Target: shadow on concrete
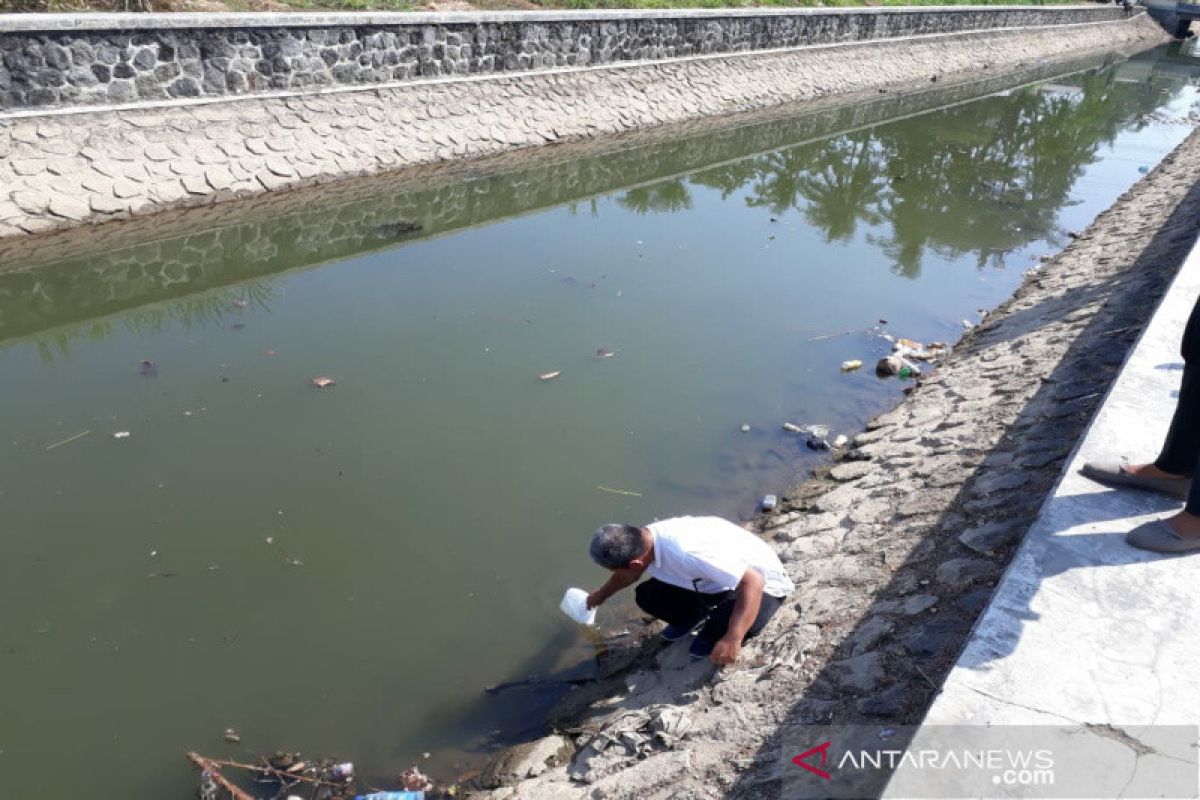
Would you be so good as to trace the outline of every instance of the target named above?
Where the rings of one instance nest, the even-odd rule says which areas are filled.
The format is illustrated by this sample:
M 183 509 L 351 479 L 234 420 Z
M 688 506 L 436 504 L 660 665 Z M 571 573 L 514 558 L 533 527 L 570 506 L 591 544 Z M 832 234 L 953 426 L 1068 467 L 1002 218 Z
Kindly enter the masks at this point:
M 963 634 L 953 647 L 940 652 L 913 652 L 890 636 L 877 647 L 886 654 L 890 685 L 906 684 L 910 701 L 907 708 L 890 718 L 862 714 L 832 687 L 839 685 L 827 662 L 848 657 L 851 643 L 865 622 L 875 616 L 884 602 L 904 595 L 911 587 L 913 577 L 927 574 L 937 561 L 956 556 L 976 556 L 955 540 L 962 527 L 1002 519 L 1032 524 L 1065 459 L 1085 429 L 1155 305 L 1190 250 L 1200 223 L 1200 186 L 1195 185 L 1129 268 L 1094 287 L 1049 297 L 1034 308 L 1008 316 L 999 327 L 982 327 L 961 352 L 968 356 L 1041 327 L 1066 320 L 1095 302 L 1103 304 L 995 447 L 976 456 L 1015 453 L 1019 463 L 1021 453 L 1053 447 L 1062 455 L 1048 465 L 1051 473 L 1013 491 L 998 493 L 995 503 L 979 512 L 963 512 L 964 503 L 980 497 L 973 485 L 991 471 L 984 465 L 963 480 L 962 488 L 940 517 L 928 526 L 926 537 L 876 593 L 872 607 L 847 631 L 801 697 L 794 698 L 784 721 L 768 738 L 727 796 L 733 798 L 780 798 L 782 774 L 793 768 L 781 747 L 790 727 L 829 722 L 878 725 L 919 723 L 965 643 L 967 634 L 987 602 L 956 604 L 981 587 L 968 585 L 945 588 L 938 606 L 961 617 L 944 632 Z M 1128 510 L 1118 513 L 1101 493 L 1087 497 L 1097 521 L 1127 516 Z M 1062 387 L 1076 385 L 1086 379 L 1095 391 L 1064 401 Z M 829 701 L 843 701 L 835 720 L 812 710 L 829 708 Z M 1006 610 L 1021 620 L 1037 618 L 1027 606 Z M 1156 557 L 1129 548 L 1129 564 Z M 1007 564 L 1019 542 L 996 556 L 996 561 Z M 1064 559 L 1062 570 L 1091 564 L 1077 558 L 1076 564 Z M 1110 542 L 1114 534 L 1095 534 L 1096 542 Z M 989 596 L 995 585 L 985 588 Z

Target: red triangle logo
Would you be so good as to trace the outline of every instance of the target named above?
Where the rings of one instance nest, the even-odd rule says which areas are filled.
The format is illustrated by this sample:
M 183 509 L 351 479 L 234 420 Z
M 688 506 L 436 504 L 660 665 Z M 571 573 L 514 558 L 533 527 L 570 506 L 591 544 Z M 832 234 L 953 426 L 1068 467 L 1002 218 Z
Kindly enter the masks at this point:
M 832 777 L 830 773 L 812 764 L 808 763 L 807 759 L 817 754 L 820 756 L 820 764 L 823 768 L 827 763 L 828 751 L 831 746 L 831 741 L 827 741 L 792 758 L 792 763 L 824 779 L 828 780 Z

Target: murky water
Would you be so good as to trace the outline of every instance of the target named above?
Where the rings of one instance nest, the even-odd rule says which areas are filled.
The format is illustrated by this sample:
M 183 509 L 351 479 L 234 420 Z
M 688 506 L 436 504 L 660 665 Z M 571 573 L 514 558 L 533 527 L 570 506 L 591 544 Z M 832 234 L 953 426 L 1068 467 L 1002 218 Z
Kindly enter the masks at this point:
M 428 751 L 444 772 L 492 741 L 525 733 L 549 699 L 531 690 L 484 696 L 484 685 L 576 662 L 588 648 L 555 607 L 563 588 L 602 580 L 585 556 L 586 536 L 599 523 L 689 512 L 749 516 L 762 493 L 780 490 L 818 458 L 779 425 L 820 422 L 847 433 L 893 401 L 901 387 L 870 373 L 888 343 L 863 332 L 883 318 L 896 336 L 947 341 L 1008 294 L 1039 255 L 1055 251 L 1188 134 L 1199 96 L 1191 62 L 1163 51 L 963 102 L 1004 82 L 635 140 L 482 174 L 397 186 L 340 187 L 105 231 L 100 241 L 59 253 L 52 242 L 0 271 L 0 722 L 0 783 L 6 796 L 191 797 L 186 749 L 238 757 L 283 748 L 351 758 L 382 780 Z M 854 357 L 869 367 L 843 375 L 838 364 Z M 241 747 L 221 741 L 228 726 L 242 734 Z M 308 385 L 319 374 L 337 380 L 329 390 Z

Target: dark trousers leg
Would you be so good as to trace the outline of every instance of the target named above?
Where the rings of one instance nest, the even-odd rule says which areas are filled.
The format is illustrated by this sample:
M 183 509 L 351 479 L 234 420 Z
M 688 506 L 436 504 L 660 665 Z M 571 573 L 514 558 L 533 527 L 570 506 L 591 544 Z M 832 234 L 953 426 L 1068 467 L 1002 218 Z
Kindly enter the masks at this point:
M 651 579 L 638 585 L 635 591 L 636 602 L 643 611 L 670 624 L 690 629 L 707 619 L 698 636 L 715 643 L 726 633 L 735 601 L 735 593 L 731 591 L 715 594 L 704 594 Z M 760 632 L 782 605 L 782 599 L 764 594 L 757 617 L 744 638 L 748 639 Z
M 701 638 L 714 643 L 720 640 L 726 633 L 734 606 L 735 599 L 731 591 L 729 597 L 724 600 L 714 609 L 698 635 Z M 764 593 L 762 597 L 758 613 L 753 623 L 743 638 L 744 641 L 753 637 L 761 631 L 782 605 L 783 600 Z
M 1166 472 L 1194 476 L 1200 480 L 1200 300 L 1199 298 L 1185 329 L 1182 346 L 1182 354 L 1185 365 L 1177 405 L 1165 443 L 1155 465 Z M 1200 483 L 1194 482 L 1186 507 L 1189 513 L 1200 515 Z
M 718 594 L 705 594 L 689 589 L 684 589 L 652 578 L 636 586 L 635 595 L 636 603 L 644 611 L 654 617 L 673 625 L 691 629 L 707 617 L 729 592 Z

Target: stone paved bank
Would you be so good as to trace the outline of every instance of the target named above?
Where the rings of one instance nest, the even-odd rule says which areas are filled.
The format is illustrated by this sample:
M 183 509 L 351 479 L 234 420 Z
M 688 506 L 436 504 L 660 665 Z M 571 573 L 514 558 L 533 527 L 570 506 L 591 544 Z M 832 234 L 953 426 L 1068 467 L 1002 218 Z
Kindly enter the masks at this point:
M 615 67 L 532 72 L 517 76 L 443 79 L 390 88 L 67 114 L 0 117 L 0 238 L 126 217 L 431 163 L 478 157 L 554 142 L 568 141 L 852 92 L 902 86 L 1119 47 L 1137 50 L 1162 42 L 1166 35 L 1145 14 L 1126 20 L 1047 28 L 929 36 L 872 43 L 810 47 L 750 55 L 715 56 Z
M 255 94 L 272 91 L 392 83 L 447 76 L 483 75 L 553 68 L 566 68 L 969 31 L 1090 23 L 1121 19 L 1120 8 L 1094 5 L 1077 7 L 923 8 L 832 10 L 711 11 L 423 14 L 308 14 L 24 15 L 0 19 L 0 110 L 68 105 L 121 104 L 133 101 Z
M 871 421 L 843 455 L 819 476 L 787 494 L 780 512 L 760 520 L 798 584 L 798 591 L 761 638 L 746 646 L 741 664 L 716 675 L 707 663 L 689 664 L 683 646 L 648 645 L 631 668 L 569 695 L 558 715 L 559 734 L 507 752 L 484 773 L 488 782 L 509 784 L 481 796 L 526 800 L 778 797 L 780 777 L 790 765 L 781 755 L 780 740 L 792 726 L 835 720 L 883 725 L 919 722 L 1005 566 L 1134 341 L 1196 238 L 1200 222 L 1200 132 L 1195 133 L 1058 255 L 1030 274 L 1015 295 L 956 346 L 949 360 L 923 379 L 897 408 Z M 874 796 L 880 786 L 863 786 L 861 796 Z

